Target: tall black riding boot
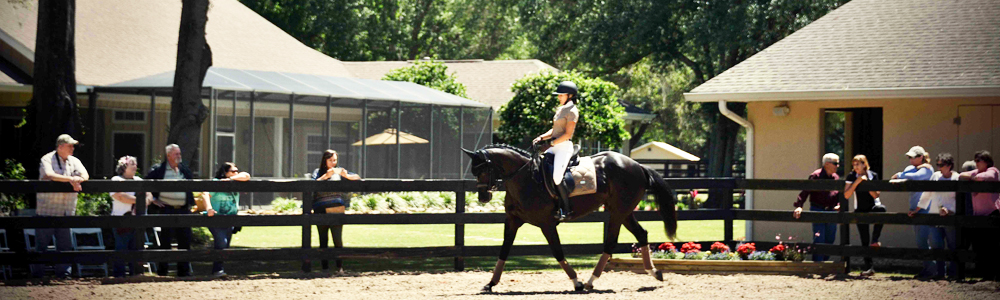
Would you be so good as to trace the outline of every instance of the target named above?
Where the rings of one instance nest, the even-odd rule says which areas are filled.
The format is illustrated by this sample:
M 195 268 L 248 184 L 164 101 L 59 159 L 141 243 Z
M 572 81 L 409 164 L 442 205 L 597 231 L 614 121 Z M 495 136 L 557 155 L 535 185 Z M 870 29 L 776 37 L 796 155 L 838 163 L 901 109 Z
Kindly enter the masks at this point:
M 559 194 L 561 201 L 561 206 L 558 208 L 556 218 L 562 221 L 566 220 L 572 213 L 571 205 L 569 200 L 569 196 L 571 191 L 567 184 L 565 180 L 557 186 L 557 190 Z

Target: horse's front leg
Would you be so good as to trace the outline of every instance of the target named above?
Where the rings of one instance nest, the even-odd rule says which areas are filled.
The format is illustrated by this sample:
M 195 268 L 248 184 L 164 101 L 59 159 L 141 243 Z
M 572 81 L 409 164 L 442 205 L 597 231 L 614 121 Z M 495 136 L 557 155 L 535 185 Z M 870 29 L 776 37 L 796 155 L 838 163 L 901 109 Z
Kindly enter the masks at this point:
M 553 257 L 554 257 L 573 283 L 575 292 L 583 290 L 583 284 L 578 280 L 576 272 L 572 268 L 565 259 L 558 233 L 556 229 L 556 224 L 552 222 L 552 224 L 540 227 L 553 253 Z
M 603 252 L 593 272 L 591 277 L 584 286 L 586 290 L 592 290 L 594 287 L 594 281 L 598 279 L 602 273 L 607 263 L 611 257 L 611 254 L 616 246 L 621 226 L 621 222 L 613 219 L 609 221 L 607 228 L 605 226 L 605 239 L 603 245 Z
M 512 218 L 509 215 L 505 223 L 504 240 L 498 260 L 494 269 L 492 280 L 482 289 L 482 292 L 492 292 L 492 288 L 498 284 L 505 266 L 505 262 L 507 259 L 513 244 L 518 229 L 525 223 L 521 220 Z

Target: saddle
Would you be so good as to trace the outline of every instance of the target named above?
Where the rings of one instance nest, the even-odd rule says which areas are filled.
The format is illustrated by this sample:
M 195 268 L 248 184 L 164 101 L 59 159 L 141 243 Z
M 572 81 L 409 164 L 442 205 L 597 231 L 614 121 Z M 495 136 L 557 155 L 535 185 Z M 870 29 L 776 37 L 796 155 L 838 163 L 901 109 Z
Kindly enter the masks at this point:
M 574 149 L 565 172 L 563 180 L 571 192 L 569 196 L 574 197 L 580 195 L 592 194 L 597 192 L 600 178 L 598 170 L 592 158 L 588 157 L 579 158 L 580 145 L 574 145 Z M 551 153 L 544 153 L 540 155 L 541 159 L 534 171 L 535 180 L 542 182 L 551 198 L 558 198 L 557 188 L 554 183 L 552 177 L 554 166 L 554 155 Z

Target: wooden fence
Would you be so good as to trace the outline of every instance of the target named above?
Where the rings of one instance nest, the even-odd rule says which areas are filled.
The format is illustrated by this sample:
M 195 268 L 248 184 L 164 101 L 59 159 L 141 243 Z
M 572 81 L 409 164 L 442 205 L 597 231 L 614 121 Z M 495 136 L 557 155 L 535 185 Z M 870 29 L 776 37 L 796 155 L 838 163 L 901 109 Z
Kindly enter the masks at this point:
M 225 182 L 202 180 L 171 181 L 167 180 L 120 181 L 93 180 L 83 183 L 84 192 L 136 191 L 139 212 L 145 211 L 144 192 L 187 191 L 300 192 L 304 194 L 302 215 L 236 216 L 161 215 L 73 217 L 0 217 L 0 228 L 5 228 L 10 232 L 23 228 L 124 227 L 138 228 L 136 242 L 141 244 L 145 228 L 158 227 L 294 226 L 302 226 L 302 244 L 301 248 L 200 250 L 80 251 L 53 253 L 17 252 L 0 254 L 0 261 L 45 262 L 191 261 L 300 260 L 304 272 L 310 272 L 311 261 L 341 258 L 397 258 L 454 257 L 456 270 L 464 270 L 464 257 L 498 255 L 500 246 L 464 246 L 464 224 L 503 224 L 504 213 L 465 213 L 465 192 L 475 190 L 475 182 L 458 180 L 373 180 L 351 181 L 273 181 Z M 966 263 L 974 258 L 970 251 L 962 250 L 956 251 L 885 247 L 875 249 L 850 245 L 849 223 L 956 226 L 959 242 L 963 237 L 962 228 L 1000 228 L 1000 218 L 977 216 L 942 216 L 925 214 L 909 217 L 904 213 L 847 213 L 847 200 L 841 199 L 841 212 L 803 212 L 798 220 L 787 210 L 732 210 L 732 190 L 840 190 L 845 186 L 843 181 L 702 178 L 698 179 L 667 179 L 673 189 L 713 189 L 725 191 L 721 209 L 684 210 L 677 213 L 679 220 L 724 220 L 724 241 L 734 248 L 733 220 L 744 220 L 840 224 L 840 245 L 799 243 L 813 247 L 813 253 L 840 256 L 846 260 L 853 255 L 916 260 L 947 260 Z M 455 224 L 455 246 L 406 248 L 339 248 L 316 249 L 311 246 L 311 226 L 345 224 Z M 456 193 L 456 209 L 455 213 L 370 215 L 342 214 L 311 214 L 313 192 L 330 190 L 353 192 L 441 191 Z M 862 183 L 857 190 L 905 191 L 1000 192 L 1000 183 L 993 182 L 917 181 L 894 183 L 886 180 Z M 0 181 L 0 193 L 72 192 L 70 186 L 64 182 L 33 181 Z M 563 244 L 566 254 L 599 254 L 602 250 L 602 244 Z M 514 246 L 513 255 L 550 255 L 550 249 L 545 245 Z M 609 214 L 596 212 L 573 222 L 605 222 Z M 654 211 L 636 211 L 639 221 L 660 221 L 661 217 Z M 623 244 L 614 249 L 617 254 L 630 252 L 629 245 Z M 770 248 L 775 242 L 755 241 L 760 248 Z M 966 209 L 960 197 L 956 207 L 960 215 Z

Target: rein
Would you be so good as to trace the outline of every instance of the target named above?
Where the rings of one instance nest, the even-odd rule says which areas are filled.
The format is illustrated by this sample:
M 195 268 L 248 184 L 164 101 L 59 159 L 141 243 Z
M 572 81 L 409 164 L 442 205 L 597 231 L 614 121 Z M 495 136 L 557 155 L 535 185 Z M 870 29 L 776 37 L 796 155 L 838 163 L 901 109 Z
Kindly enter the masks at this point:
M 494 165 L 488 155 L 482 149 L 476 152 L 483 158 L 484 162 L 473 166 L 472 169 L 478 169 L 483 167 L 487 167 L 488 177 L 487 182 L 483 183 L 477 182 L 477 188 L 483 188 L 492 191 L 497 191 L 499 185 L 504 181 L 508 180 L 518 173 L 523 169 L 532 163 L 526 163 L 522 166 L 509 174 L 503 174 L 503 169 L 498 166 Z

